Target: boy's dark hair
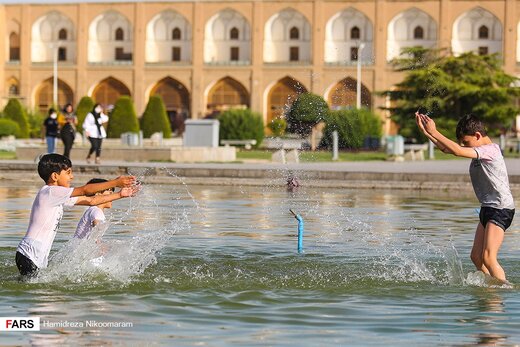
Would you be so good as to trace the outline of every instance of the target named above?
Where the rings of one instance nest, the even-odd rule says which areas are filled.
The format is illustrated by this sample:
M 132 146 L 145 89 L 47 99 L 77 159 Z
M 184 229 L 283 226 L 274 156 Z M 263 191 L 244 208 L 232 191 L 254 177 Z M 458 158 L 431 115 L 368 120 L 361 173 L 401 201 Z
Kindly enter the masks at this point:
M 476 116 L 472 114 L 467 115 L 462 117 L 459 121 L 457 125 L 456 132 L 457 139 L 460 140 L 467 135 L 473 135 L 477 132 L 484 136 L 487 136 L 486 130 L 484 125 L 482 121 Z
M 86 183 L 88 184 L 97 183 L 101 183 L 108 182 L 108 180 L 100 178 L 93 178 Z M 103 191 L 101 192 L 108 191 L 114 192 L 115 190 L 115 188 L 110 188 Z
M 71 163 L 70 159 L 60 154 L 53 153 L 47 154 L 42 156 L 39 161 L 38 166 L 38 173 L 41 178 L 47 183 L 52 173 L 59 173 L 63 170 L 67 170 L 72 167 L 72 163 Z

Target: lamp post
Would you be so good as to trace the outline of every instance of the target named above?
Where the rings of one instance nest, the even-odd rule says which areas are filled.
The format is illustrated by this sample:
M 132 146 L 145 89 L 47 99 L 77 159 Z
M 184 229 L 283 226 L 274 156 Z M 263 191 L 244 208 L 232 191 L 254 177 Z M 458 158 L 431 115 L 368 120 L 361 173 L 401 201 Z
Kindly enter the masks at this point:
M 356 108 L 359 109 L 361 108 L 361 63 L 362 51 L 365 46 L 365 43 L 360 43 L 358 47 L 357 58 L 357 73 L 356 104 Z
M 57 42 L 53 44 L 53 106 L 57 108 L 58 102 L 58 57 L 59 43 Z

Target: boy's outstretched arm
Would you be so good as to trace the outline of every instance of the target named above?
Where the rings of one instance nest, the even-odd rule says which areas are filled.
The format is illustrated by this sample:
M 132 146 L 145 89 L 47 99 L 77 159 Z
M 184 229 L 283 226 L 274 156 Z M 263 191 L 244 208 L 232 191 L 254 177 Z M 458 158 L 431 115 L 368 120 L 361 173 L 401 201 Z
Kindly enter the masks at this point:
M 135 176 L 120 176 L 115 179 L 100 183 L 93 183 L 78 187 L 75 187 L 71 195 L 72 197 L 79 196 L 88 196 L 96 194 L 98 192 L 117 187 L 123 188 L 128 187 L 135 185 L 136 181 Z
M 473 148 L 469 147 L 464 147 L 449 139 L 439 132 L 436 128 L 435 121 L 426 115 L 420 114 L 418 116 L 425 130 L 425 134 L 429 134 L 437 142 L 433 142 L 440 148 L 443 147 L 446 149 L 445 152 L 453 154 L 457 156 L 469 158 L 477 158 L 477 153 Z
M 424 127 L 423 120 L 422 122 L 421 115 L 417 111 L 415 115 L 416 121 L 416 122 L 419 128 L 428 139 L 438 148 L 443 152 L 446 153 L 453 154 L 450 150 L 437 141 L 432 135 L 428 133 Z
M 119 192 L 108 194 L 103 194 L 91 196 L 78 196 L 75 204 L 78 205 L 94 206 L 120 199 L 122 198 L 134 196 L 140 190 L 140 186 L 134 185 L 135 186 L 122 188 Z

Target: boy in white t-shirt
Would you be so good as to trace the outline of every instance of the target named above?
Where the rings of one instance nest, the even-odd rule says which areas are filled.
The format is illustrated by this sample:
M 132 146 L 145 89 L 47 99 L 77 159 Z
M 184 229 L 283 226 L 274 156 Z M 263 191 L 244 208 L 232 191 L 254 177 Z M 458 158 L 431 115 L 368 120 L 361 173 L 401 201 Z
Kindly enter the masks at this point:
M 479 222 L 476 229 L 471 255 L 471 259 L 477 269 L 497 279 L 503 283 L 507 283 L 505 272 L 497 260 L 498 253 L 504 238 L 504 234 L 511 224 L 515 213 L 515 207 L 513 197 L 510 188 L 506 165 L 499 146 L 491 141 L 487 134 L 483 123 L 475 116 L 470 114 L 461 118 L 457 124 L 456 135 L 460 145 L 441 134 L 436 128 L 435 122 L 426 115 L 416 112 L 416 121 L 419 128 L 441 151 L 458 156 L 472 159 L 469 170 L 471 181 L 476 195 L 481 205 L 479 216 Z
M 121 176 L 113 180 L 101 183 L 88 184 L 80 187 L 73 188 L 69 186 L 73 179 L 72 164 L 70 160 L 61 154 L 47 154 L 42 157 L 38 164 L 38 173 L 46 184 L 39 191 L 33 203 L 27 232 L 17 248 L 16 257 L 16 263 L 21 275 L 35 276 L 39 269 L 47 267 L 49 254 L 61 220 L 64 206 L 83 205 L 93 206 L 113 201 L 118 199 L 135 195 L 139 190 L 134 176 Z M 115 187 L 123 188 L 118 192 L 105 195 L 95 195 L 93 194 Z
M 112 202 L 110 201 L 96 206 L 92 206 L 87 209 L 78 223 L 75 233 L 74 238 L 78 238 L 81 239 L 89 237 L 94 227 L 99 224 L 105 222 L 106 218 L 103 210 L 106 208 L 112 208 Z M 87 184 L 108 182 L 107 180 L 98 178 L 94 178 L 87 182 Z M 110 194 L 114 192 L 114 188 L 109 188 L 109 189 L 102 191 L 96 193 L 96 195 L 106 195 Z

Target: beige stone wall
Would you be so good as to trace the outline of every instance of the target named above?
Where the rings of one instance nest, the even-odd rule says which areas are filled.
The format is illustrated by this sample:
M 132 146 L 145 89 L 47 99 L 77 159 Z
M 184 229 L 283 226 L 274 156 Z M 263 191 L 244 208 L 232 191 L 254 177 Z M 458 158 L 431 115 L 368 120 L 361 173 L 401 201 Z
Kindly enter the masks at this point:
M 29 106 L 34 106 L 35 95 L 41 83 L 52 76 L 52 64 L 31 64 L 30 54 L 32 25 L 40 17 L 52 10 L 59 11 L 69 17 L 76 26 L 77 62 L 59 64 L 59 78 L 68 84 L 74 92 L 74 102 L 78 102 L 82 96 L 91 94 L 97 84 L 105 78 L 112 77 L 124 83 L 131 91 L 139 115 L 143 112 L 151 90 L 162 78 L 171 77 L 182 83 L 190 93 L 192 119 L 205 116 L 208 92 L 217 81 L 228 76 L 240 82 L 251 95 L 250 105 L 252 109 L 267 116 L 267 96 L 270 89 L 276 82 L 286 76 L 296 79 L 310 91 L 325 96 L 333 85 L 347 77 L 356 78 L 356 66 L 331 66 L 324 64 L 324 47 L 326 22 L 335 14 L 347 8 L 353 8 L 365 14 L 373 24 L 374 65 L 362 67 L 362 82 L 372 93 L 373 107 L 376 111 L 385 101 L 374 92 L 391 88 L 402 77 L 389 67 L 386 61 L 387 29 L 389 22 L 400 12 L 413 8 L 417 8 L 429 14 L 438 24 L 438 47 L 450 47 L 453 23 L 463 13 L 478 6 L 494 14 L 503 25 L 503 36 L 504 67 L 508 73 L 515 75 L 519 73 L 516 62 L 517 32 L 520 15 L 518 0 L 464 1 L 456 0 L 406 1 L 392 0 L 342 1 L 312 0 L 306 1 L 203 1 L 147 3 L 138 2 L 120 3 L 88 3 L 37 5 L 25 4 L 0 6 L 0 44 L 8 48 L 8 35 L 5 24 L 11 20 L 17 21 L 21 28 L 21 58 L 19 64 L 8 63 L 8 49 L 4 49 L 0 65 L 0 94 L 5 102 L 8 93 L 6 81 L 14 76 L 20 83 L 20 95 Z M 203 52 L 205 24 L 214 14 L 227 8 L 234 9 L 248 20 L 251 30 L 251 64 L 246 66 L 206 66 L 203 61 Z M 309 65 L 289 64 L 263 64 L 263 45 L 265 24 L 271 16 L 287 8 L 296 9 L 307 19 L 311 27 L 312 39 L 312 61 Z M 190 22 L 192 29 L 192 62 L 188 64 L 145 64 L 145 54 L 146 24 L 160 12 L 167 9 L 172 9 L 181 14 Z M 87 62 L 88 35 L 89 25 L 99 14 L 112 9 L 118 11 L 130 21 L 133 27 L 133 63 L 129 65 L 92 65 Z

